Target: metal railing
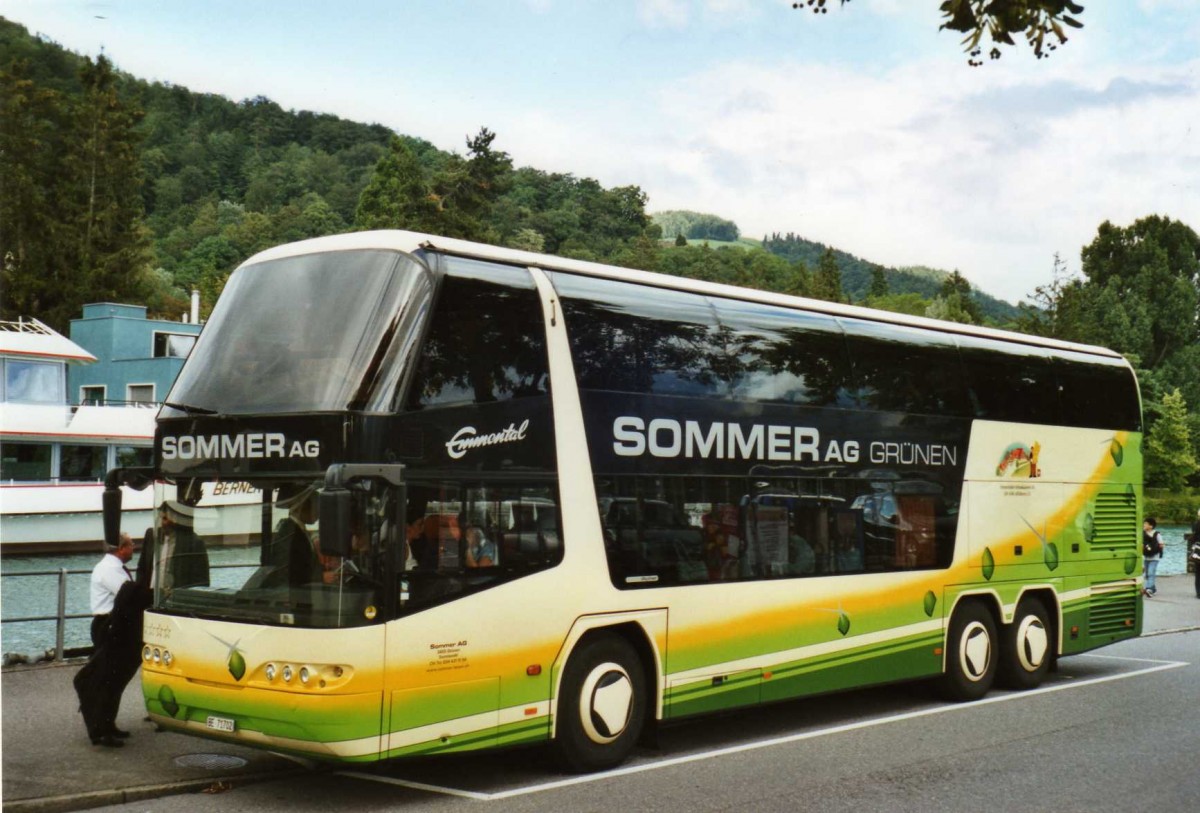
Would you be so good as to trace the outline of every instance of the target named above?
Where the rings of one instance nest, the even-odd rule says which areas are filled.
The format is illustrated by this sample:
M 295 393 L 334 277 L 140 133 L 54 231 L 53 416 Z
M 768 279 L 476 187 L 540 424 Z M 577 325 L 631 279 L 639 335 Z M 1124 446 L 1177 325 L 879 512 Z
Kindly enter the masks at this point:
M 0 573 L 0 578 L 57 576 L 57 611 L 55 615 L 27 616 L 0 619 L 0 624 L 56 621 L 55 633 L 54 662 L 61 662 L 64 658 L 66 621 L 73 619 L 92 618 L 92 613 L 78 613 L 70 614 L 66 613 L 67 593 L 67 579 L 68 575 L 90 574 L 91 570 L 61 568 L 57 570 Z
M 73 569 L 62 568 L 55 570 L 8 572 L 0 573 L 0 578 L 36 577 L 57 576 L 56 614 L 50 615 L 38 615 L 0 618 L 0 624 L 10 624 L 55 621 L 55 644 L 53 650 L 53 662 L 58 663 L 65 659 L 66 621 L 92 618 L 92 613 L 67 613 L 67 577 L 71 575 L 89 575 L 92 571 L 88 569 Z M 211 564 L 209 569 L 227 569 L 253 567 L 258 565 L 242 563 Z M 76 650 L 82 653 L 91 650 L 90 644 Z M 51 650 L 46 650 L 47 657 Z

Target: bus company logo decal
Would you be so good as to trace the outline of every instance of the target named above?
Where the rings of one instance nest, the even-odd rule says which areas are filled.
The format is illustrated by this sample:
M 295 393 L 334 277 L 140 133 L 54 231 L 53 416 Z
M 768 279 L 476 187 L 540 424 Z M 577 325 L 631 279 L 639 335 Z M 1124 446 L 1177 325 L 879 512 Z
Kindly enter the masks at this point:
M 456 460 L 464 457 L 468 451 L 478 448 L 521 441 L 525 439 L 530 422 L 527 418 L 519 427 L 513 422 L 506 428 L 496 432 L 480 435 L 474 426 L 465 426 L 459 429 L 445 445 L 449 457 Z
M 638 457 L 648 454 L 660 458 L 735 460 L 758 460 L 850 464 L 868 461 L 874 465 L 951 467 L 958 465 L 959 451 L 957 445 L 934 442 L 867 440 L 823 437 L 818 427 L 807 426 L 752 424 L 747 426 L 737 422 L 702 422 L 659 417 L 647 421 L 639 416 L 616 417 L 612 425 L 613 453 L 622 457 Z
M 163 436 L 161 443 L 161 452 L 164 460 L 232 459 L 315 458 L 319 456 L 321 443 L 317 440 L 290 440 L 282 433 L 261 432 L 257 433 Z
M 1020 443 L 1013 443 L 1006 448 L 996 469 L 996 476 L 1007 476 L 1013 478 L 1037 478 L 1041 476 L 1041 470 L 1038 463 L 1041 445 L 1035 440 L 1030 446 Z

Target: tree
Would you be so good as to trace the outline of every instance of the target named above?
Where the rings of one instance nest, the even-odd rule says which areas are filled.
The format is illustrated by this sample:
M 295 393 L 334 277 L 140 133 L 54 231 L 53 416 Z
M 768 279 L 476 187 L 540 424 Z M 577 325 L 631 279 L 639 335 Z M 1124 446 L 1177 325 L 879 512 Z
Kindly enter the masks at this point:
M 1121 338 L 1130 344 L 1116 346 L 1120 351 L 1137 353 L 1149 369 L 1155 369 L 1171 354 L 1200 340 L 1200 237 L 1188 226 L 1161 216 L 1150 216 L 1136 221 L 1129 227 L 1118 227 L 1106 221 L 1099 227 L 1096 239 L 1082 250 L 1082 269 L 1089 282 L 1084 308 L 1091 307 L 1093 317 L 1105 316 L 1113 307 L 1136 310 L 1141 318 L 1136 324 L 1137 332 Z M 1079 327 L 1085 340 L 1095 341 L 1104 337 L 1095 324 L 1085 321 Z
M 1075 326 L 1066 323 L 1066 318 L 1070 312 L 1070 305 L 1064 305 L 1064 301 L 1069 295 L 1068 288 L 1079 281 L 1072 277 L 1065 262 L 1057 251 L 1053 256 L 1051 280 L 1048 284 L 1036 287 L 1028 302 L 1023 302 L 1019 304 L 1020 314 L 1016 321 L 1017 329 L 1021 332 L 1052 338 L 1065 338 L 1068 333 L 1076 332 Z
M 816 272 L 811 281 L 809 292 L 809 296 L 826 301 L 844 303 L 847 299 L 842 287 L 841 274 L 836 257 L 832 249 L 827 249 L 821 256 Z
M 871 272 L 871 280 L 867 298 L 876 299 L 886 297 L 890 292 L 887 278 L 883 267 L 877 265 L 872 267 Z
M 355 218 L 357 228 L 398 228 L 476 240 L 499 242 L 501 237 L 489 224 L 491 208 L 511 183 L 511 160 L 507 153 L 491 150 L 495 134 L 483 127 L 477 136 L 467 139 L 469 160 L 457 155 L 444 156 L 435 167 L 424 167 L 411 146 L 397 136 L 390 140 L 388 153 L 379 160 L 372 179 L 362 192 Z
M 1176 389 L 1164 396 L 1158 410 L 1158 418 L 1147 437 L 1145 447 L 1145 469 L 1147 484 L 1163 487 L 1173 492 L 1181 492 L 1188 478 L 1196 473 L 1198 464 L 1192 449 L 1187 407 L 1181 392 Z
M 942 0 L 940 10 L 944 21 L 940 27 L 965 34 L 962 43 L 972 66 L 982 65 L 982 48 L 985 35 L 989 37 L 992 45 L 988 55 L 993 60 L 1001 58 L 1000 46 L 1015 46 L 1014 35 L 1022 34 L 1038 59 L 1042 59 L 1068 40 L 1064 26 L 1078 29 L 1084 26 L 1077 18 L 1084 10 L 1082 6 L 1069 0 Z M 827 0 L 805 0 L 792 3 L 794 9 L 807 8 L 818 15 L 827 13 Z M 840 0 L 844 6 L 849 0 Z
M 933 317 L 971 324 L 981 324 L 983 320 L 981 310 L 975 301 L 971 284 L 955 269 L 941 284 L 935 302 L 941 301 L 945 303 L 944 307 L 938 305 L 937 309 L 949 315 Z
M 430 181 L 431 199 L 437 211 L 436 228 L 429 229 L 445 236 L 492 242 L 498 242 L 498 236 L 489 226 L 491 208 L 511 183 L 512 162 L 508 153 L 493 150 L 491 145 L 497 135 L 483 127 L 475 137 L 466 139 L 469 158 L 465 160 L 453 154 Z
M 355 217 L 355 227 L 359 229 L 408 229 L 418 231 L 431 231 L 435 221 L 437 209 L 423 171 L 413 150 L 399 137 L 393 136 L 388 145 L 388 152 L 380 158 L 371 180 L 361 194 Z
M 62 332 L 84 303 L 98 300 L 139 301 L 149 267 L 148 236 L 142 222 L 141 160 L 135 127 L 141 111 L 121 98 L 111 64 L 103 55 L 95 61 L 83 59 L 77 78 L 82 91 L 69 95 L 48 89 L 29 79 L 28 66 L 13 63 L 0 73 L 0 121 L 0 157 L 3 161 L 0 200 L 0 253 L 5 294 L 3 309 L 4 316 L 36 316 Z
M 138 296 L 141 276 L 149 269 L 148 236 L 142 223 L 140 144 L 134 128 L 141 116 L 141 111 L 124 103 L 117 93 L 116 76 L 108 59 L 101 55 L 96 61 L 86 60 L 81 75 L 85 95 L 76 115 L 78 146 L 69 153 L 68 176 L 77 183 L 75 205 L 83 209 L 78 260 L 85 283 L 79 301 L 72 304 L 68 320 L 84 302 L 96 300 L 119 300 Z

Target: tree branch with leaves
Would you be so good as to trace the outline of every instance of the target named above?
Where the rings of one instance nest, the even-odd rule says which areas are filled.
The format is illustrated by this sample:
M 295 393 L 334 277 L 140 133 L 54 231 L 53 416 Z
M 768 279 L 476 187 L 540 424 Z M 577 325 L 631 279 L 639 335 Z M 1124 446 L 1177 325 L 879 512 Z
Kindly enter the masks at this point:
M 1001 57 L 1000 46 L 1016 46 L 1016 35 L 1022 35 L 1038 59 L 1044 58 L 1068 40 L 1066 29 L 1084 27 L 1077 17 L 1084 12 L 1084 7 L 1070 0 L 945 0 L 939 5 L 943 20 L 940 30 L 948 29 L 965 35 L 962 41 L 970 66 L 983 65 L 982 56 L 986 38 L 992 44 L 987 56 L 994 60 Z M 807 9 L 816 14 L 828 13 L 828 0 L 804 0 L 793 4 L 793 9 Z M 840 0 L 842 6 L 850 0 Z

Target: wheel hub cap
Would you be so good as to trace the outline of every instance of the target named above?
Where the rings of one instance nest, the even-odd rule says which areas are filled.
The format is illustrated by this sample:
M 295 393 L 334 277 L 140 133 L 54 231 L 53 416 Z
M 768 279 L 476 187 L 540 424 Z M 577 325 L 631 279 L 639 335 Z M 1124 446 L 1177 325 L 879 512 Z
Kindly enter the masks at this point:
M 960 662 L 964 675 L 972 681 L 978 681 L 984 677 L 989 667 L 992 646 L 990 636 L 986 627 L 978 622 L 973 622 L 964 630 L 960 652 Z
M 589 739 L 597 743 L 606 744 L 615 741 L 627 727 L 633 704 L 633 683 L 625 669 L 618 664 L 609 662 L 598 666 L 589 674 L 582 687 L 580 708 L 582 725 Z
M 1018 628 L 1017 643 L 1017 653 L 1022 667 L 1027 671 L 1032 672 L 1037 670 L 1043 663 L 1049 648 L 1049 639 L 1048 634 L 1040 619 L 1035 616 L 1031 615 L 1022 619 Z

